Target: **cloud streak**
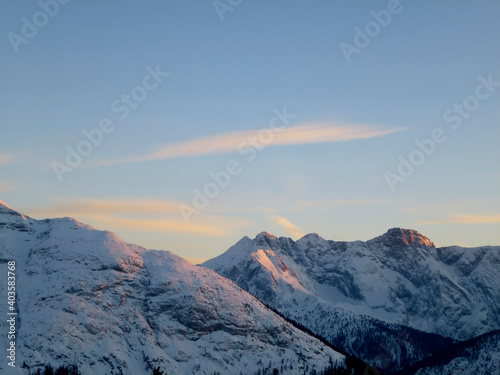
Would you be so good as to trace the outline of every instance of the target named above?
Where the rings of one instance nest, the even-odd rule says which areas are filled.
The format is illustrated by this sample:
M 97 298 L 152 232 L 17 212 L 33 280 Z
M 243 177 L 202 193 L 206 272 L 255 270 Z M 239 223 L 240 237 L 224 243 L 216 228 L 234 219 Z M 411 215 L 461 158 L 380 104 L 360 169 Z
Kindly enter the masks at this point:
M 123 218 L 110 216 L 96 215 L 88 215 L 86 216 L 99 225 L 108 228 L 119 231 L 138 232 L 159 233 L 190 234 L 210 236 L 215 237 L 228 236 L 230 232 L 225 227 L 207 224 L 195 224 L 193 223 L 187 224 L 183 221 L 165 218 L 151 219 L 143 219 Z
M 16 187 L 14 183 L 8 182 L 1 182 L 0 180 L 0 192 L 4 193 L 5 192 L 9 192 L 15 190 Z
M 11 162 L 14 161 L 14 156 L 9 154 L 0 154 L 0 165 L 6 164 Z
M 42 208 L 30 211 L 30 216 L 45 217 L 64 217 L 69 216 L 97 227 L 101 227 L 114 231 L 153 233 L 189 234 L 216 237 L 226 236 L 230 235 L 233 228 L 243 225 L 241 221 L 219 217 L 206 217 L 203 222 L 195 223 L 185 223 L 178 210 L 179 202 L 164 200 L 147 200 L 141 199 L 119 200 L 87 199 L 79 199 L 72 202 L 61 202 L 46 208 Z
M 425 225 L 448 224 L 460 223 L 469 224 L 485 224 L 500 223 L 500 214 L 496 213 L 494 213 L 487 215 L 478 215 L 462 214 L 458 214 L 450 215 L 447 219 L 439 220 L 427 221 L 416 223 L 416 225 Z
M 321 208 L 328 209 L 334 206 L 363 206 L 380 205 L 384 205 L 398 203 L 398 200 L 377 199 L 367 200 L 360 200 L 338 199 L 334 199 L 330 200 L 319 200 L 299 201 L 295 206 L 296 209 L 308 208 L 323 209 Z
M 292 223 L 287 219 L 276 215 L 272 215 L 271 217 L 270 215 L 270 220 L 277 224 L 281 226 L 286 230 L 287 230 L 290 235 L 295 238 L 300 238 L 304 236 L 305 232 L 300 228 L 296 225 Z
M 152 199 L 153 200 L 143 199 L 117 200 L 91 199 L 79 199 L 69 203 L 62 202 L 43 210 L 43 214 L 47 214 L 51 215 L 64 212 L 68 214 L 86 214 L 127 215 L 161 215 L 178 213 L 178 203 L 173 201 Z
M 92 165 L 99 166 L 154 161 L 184 157 L 193 157 L 207 155 L 232 153 L 255 142 L 264 147 L 320 143 L 342 142 L 379 137 L 401 131 L 407 128 L 386 128 L 360 124 L 345 124 L 341 125 L 323 124 L 309 124 L 285 128 L 271 132 L 270 129 L 251 130 L 231 132 L 219 135 L 209 136 L 182 142 L 167 144 L 153 152 L 140 156 L 103 160 Z

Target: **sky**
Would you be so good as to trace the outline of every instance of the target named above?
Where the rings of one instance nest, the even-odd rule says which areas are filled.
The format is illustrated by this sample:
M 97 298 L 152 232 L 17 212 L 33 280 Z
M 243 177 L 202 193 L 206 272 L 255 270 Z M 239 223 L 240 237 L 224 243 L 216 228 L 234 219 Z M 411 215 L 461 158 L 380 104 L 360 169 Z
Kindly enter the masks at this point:
M 127 241 L 149 248 L 169 250 L 196 263 L 220 254 L 244 236 L 253 237 L 262 231 L 297 239 L 307 233 L 317 233 L 328 240 L 368 240 L 396 227 L 417 229 L 439 246 L 500 245 L 500 126 L 500 3 L 496 1 L 448 1 L 434 2 L 402 1 L 257 1 L 241 0 L 189 1 L 30 1 L 4 0 L 0 4 L 0 198 L 16 209 L 36 219 L 71 216 L 100 230 L 111 230 Z

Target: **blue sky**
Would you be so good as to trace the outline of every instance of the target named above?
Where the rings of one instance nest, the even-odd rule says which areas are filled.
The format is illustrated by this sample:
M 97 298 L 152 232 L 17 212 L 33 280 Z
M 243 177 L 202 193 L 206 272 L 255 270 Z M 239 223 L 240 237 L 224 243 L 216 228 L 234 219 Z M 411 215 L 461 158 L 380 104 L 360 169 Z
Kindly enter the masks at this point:
M 99 228 L 112 230 L 126 240 L 151 248 L 166 249 L 191 259 L 208 259 L 222 252 L 244 235 L 253 236 L 262 230 L 295 238 L 312 231 L 333 240 L 367 240 L 395 226 L 417 229 L 440 246 L 459 244 L 471 246 L 500 244 L 499 154 L 500 118 L 500 4 L 495 1 L 390 2 L 272 1 L 160 1 L 58 2 L 54 0 L 23 2 L 8 0 L 0 3 L 0 109 L 0 197 L 13 207 L 36 218 L 71 216 Z M 68 147 L 82 157 L 75 168 L 67 165 Z M 83 131 L 103 134 L 90 148 Z M 229 175 L 229 180 L 216 186 L 210 174 Z M 195 207 L 196 190 L 213 196 L 199 199 Z M 99 127 L 103 120 L 108 125 L 106 134 Z M 288 114 L 283 123 L 275 113 Z M 357 52 L 346 55 L 346 45 Z M 230 163 L 233 174 L 224 171 Z

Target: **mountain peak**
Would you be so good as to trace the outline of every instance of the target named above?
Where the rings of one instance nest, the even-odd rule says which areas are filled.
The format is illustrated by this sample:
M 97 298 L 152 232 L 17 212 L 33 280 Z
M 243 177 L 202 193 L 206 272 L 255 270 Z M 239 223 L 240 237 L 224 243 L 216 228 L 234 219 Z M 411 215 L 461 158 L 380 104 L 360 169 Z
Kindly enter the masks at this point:
M 268 247 L 274 250 L 277 246 L 278 240 L 276 236 L 268 232 L 265 231 L 260 233 L 256 236 L 254 240 L 256 245 L 259 246 L 264 247 Z
M 417 231 L 412 229 L 396 228 L 390 228 L 386 233 L 376 238 L 382 239 L 380 238 L 389 239 L 393 243 L 401 245 L 406 245 L 415 244 L 422 245 L 430 247 L 434 247 L 434 243 L 428 238 L 422 234 Z
M 307 233 L 309 234 L 305 234 L 302 238 L 313 239 L 318 239 L 322 238 L 319 234 L 315 233 Z
M 275 239 L 276 238 L 275 235 L 272 234 L 266 231 L 264 231 L 257 234 L 256 239 L 259 238 L 266 237 L 271 239 Z

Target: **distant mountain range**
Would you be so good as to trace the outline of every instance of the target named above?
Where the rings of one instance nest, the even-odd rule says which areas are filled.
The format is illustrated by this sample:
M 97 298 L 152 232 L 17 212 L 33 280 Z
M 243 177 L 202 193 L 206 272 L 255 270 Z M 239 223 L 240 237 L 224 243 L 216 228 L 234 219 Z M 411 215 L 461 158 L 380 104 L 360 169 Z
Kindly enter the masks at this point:
M 347 366 L 357 373 L 378 373 L 360 361 L 358 357 L 388 374 L 406 370 L 421 374 L 437 374 L 457 366 L 471 373 L 488 374 L 495 369 L 486 360 L 499 358 L 498 335 L 500 311 L 500 293 L 498 277 L 500 269 L 500 247 L 461 248 L 457 247 L 437 248 L 424 236 L 412 230 L 392 229 L 385 234 L 367 242 L 333 242 L 310 233 L 297 242 L 263 232 L 254 239 L 244 238 L 222 255 L 196 267 L 170 252 L 150 250 L 126 243 L 110 232 L 96 230 L 71 218 L 35 220 L 20 213 L 0 201 L 0 273 L 6 280 L 9 262 L 15 261 L 16 287 L 16 367 L 12 369 L 5 355 L 0 356 L 0 374 L 32 374 L 46 367 L 77 366 L 81 374 L 299 374 L 340 374 Z M 0 284 L 0 297 L 7 313 L 7 289 Z M 8 324 L 1 324 L 0 336 L 7 345 Z
M 426 357 L 455 340 L 469 339 L 500 328 L 500 247 L 463 248 L 458 246 L 438 248 L 425 236 L 413 230 L 393 228 L 383 235 L 368 241 L 340 242 L 326 240 L 315 234 L 309 234 L 297 241 L 263 232 L 254 239 L 245 237 L 223 254 L 202 264 L 236 283 L 262 301 L 349 353 L 354 354 L 388 373 L 395 372 Z

